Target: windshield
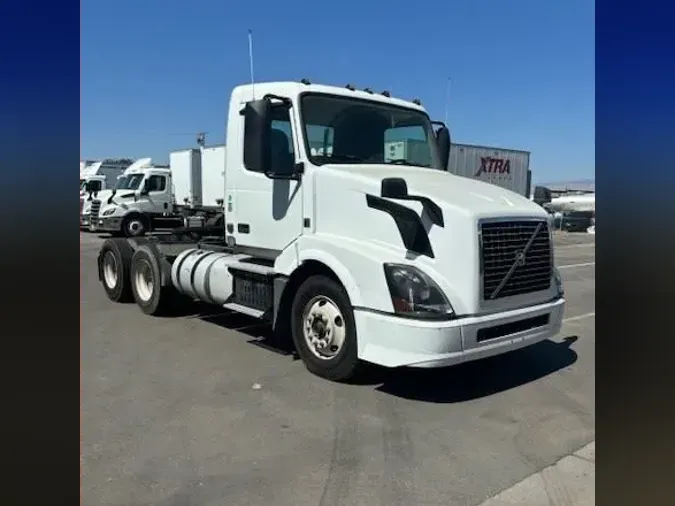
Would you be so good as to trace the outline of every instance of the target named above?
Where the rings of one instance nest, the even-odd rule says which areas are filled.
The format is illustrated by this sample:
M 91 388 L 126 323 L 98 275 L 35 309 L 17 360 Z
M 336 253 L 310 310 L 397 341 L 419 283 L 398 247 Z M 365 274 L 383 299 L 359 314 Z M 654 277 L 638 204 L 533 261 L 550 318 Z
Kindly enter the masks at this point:
M 127 178 L 127 176 L 122 176 L 118 178 L 115 187 L 115 189 L 123 189 L 125 184 L 126 184 Z
M 116 186 L 117 190 L 137 190 L 140 186 L 141 183 L 144 178 L 144 174 L 134 174 L 127 177 L 122 177 Z
M 102 181 L 98 180 L 94 180 L 80 179 L 80 191 L 89 191 L 95 193 L 101 191 L 102 187 Z
M 315 165 L 332 164 L 386 164 L 409 165 L 442 169 L 437 152 L 435 137 L 430 120 L 425 113 L 415 110 L 377 102 L 323 94 L 307 94 L 301 98 L 301 109 L 304 133 L 310 161 Z

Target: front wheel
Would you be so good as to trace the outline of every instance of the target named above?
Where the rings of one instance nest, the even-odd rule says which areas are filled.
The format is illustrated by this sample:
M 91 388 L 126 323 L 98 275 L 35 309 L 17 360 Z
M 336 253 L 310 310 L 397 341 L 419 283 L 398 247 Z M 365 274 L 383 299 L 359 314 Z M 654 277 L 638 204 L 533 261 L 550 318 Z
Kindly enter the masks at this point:
M 347 381 L 357 374 L 360 363 L 357 353 L 357 337 L 353 312 L 348 296 L 343 287 L 333 280 L 325 276 L 317 275 L 309 278 L 302 283 L 295 295 L 292 306 L 292 336 L 298 354 L 310 372 L 333 381 Z
M 122 234 L 126 237 L 139 237 L 144 235 L 149 227 L 148 220 L 144 215 L 134 214 L 124 218 L 121 227 Z

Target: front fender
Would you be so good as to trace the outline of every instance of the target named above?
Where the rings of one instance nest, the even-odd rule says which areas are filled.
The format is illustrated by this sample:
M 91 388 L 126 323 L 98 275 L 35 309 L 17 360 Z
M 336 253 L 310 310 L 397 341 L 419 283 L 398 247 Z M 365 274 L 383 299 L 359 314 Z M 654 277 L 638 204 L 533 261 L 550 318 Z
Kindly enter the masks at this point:
M 341 282 L 349 297 L 352 306 L 390 312 L 393 309 L 382 266 L 385 261 L 391 261 L 391 252 L 385 252 L 369 243 L 336 237 L 314 236 L 301 236 L 292 246 L 288 248 L 276 259 L 275 266 L 277 272 L 290 276 L 301 264 L 310 260 L 320 262 L 332 270 Z

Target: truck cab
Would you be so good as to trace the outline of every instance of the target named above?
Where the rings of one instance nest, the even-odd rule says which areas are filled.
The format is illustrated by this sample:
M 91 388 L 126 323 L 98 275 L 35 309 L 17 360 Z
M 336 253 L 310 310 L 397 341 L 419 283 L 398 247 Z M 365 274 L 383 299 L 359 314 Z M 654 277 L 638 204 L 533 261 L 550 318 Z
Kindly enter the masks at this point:
M 96 199 L 92 202 L 91 215 L 91 220 L 94 230 L 108 232 L 116 232 L 121 231 L 128 236 L 135 236 L 142 235 L 150 226 L 150 220 L 154 217 L 172 213 L 175 204 L 172 191 L 171 171 L 166 167 L 160 166 L 146 165 L 136 168 L 131 168 L 126 171 L 124 180 L 106 199 Z
M 237 86 L 232 93 L 228 111 L 225 186 L 225 226 L 220 236 L 172 245 L 157 239 L 143 247 L 134 242 L 106 242 L 100 252 L 99 275 L 110 298 L 117 300 L 126 286 L 144 313 L 157 314 L 167 290 L 270 321 L 278 333 L 291 335 L 296 350 L 310 371 L 333 380 L 352 377 L 362 362 L 386 366 L 441 367 L 506 352 L 552 337 L 560 330 L 565 303 L 560 275 L 554 265 L 553 242 L 547 212 L 525 197 L 491 184 L 445 172 L 450 148 L 449 130 L 440 122 L 433 122 L 419 101 L 394 98 L 388 93 L 312 84 L 305 80 Z M 393 156 L 392 142 L 415 142 L 415 149 Z M 122 277 L 106 278 L 108 257 Z

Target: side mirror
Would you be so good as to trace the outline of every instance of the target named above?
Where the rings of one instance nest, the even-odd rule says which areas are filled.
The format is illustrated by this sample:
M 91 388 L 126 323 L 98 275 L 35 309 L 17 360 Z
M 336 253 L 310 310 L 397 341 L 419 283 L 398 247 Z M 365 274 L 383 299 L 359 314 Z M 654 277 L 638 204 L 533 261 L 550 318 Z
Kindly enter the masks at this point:
M 244 112 L 245 123 L 244 128 L 244 151 L 243 155 L 245 167 L 250 170 L 264 173 L 268 171 L 270 167 L 271 142 L 270 137 L 271 126 L 272 108 L 271 100 L 267 98 L 250 101 L 245 105 Z
M 442 126 L 437 132 L 436 134 L 439 156 L 441 162 L 442 170 L 447 170 L 448 166 L 450 150 L 450 145 L 451 143 L 449 130 L 446 126 Z
M 381 197 L 386 198 L 398 199 L 402 199 L 408 196 L 408 190 L 406 181 L 402 178 L 384 178 L 381 183 Z
M 143 196 L 148 195 L 150 191 L 149 185 L 149 181 L 146 179 L 144 182 L 142 187 L 140 191 L 140 195 Z
M 533 200 L 536 204 L 541 205 L 551 202 L 552 198 L 551 197 L 551 189 L 541 186 L 535 186 Z

